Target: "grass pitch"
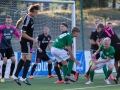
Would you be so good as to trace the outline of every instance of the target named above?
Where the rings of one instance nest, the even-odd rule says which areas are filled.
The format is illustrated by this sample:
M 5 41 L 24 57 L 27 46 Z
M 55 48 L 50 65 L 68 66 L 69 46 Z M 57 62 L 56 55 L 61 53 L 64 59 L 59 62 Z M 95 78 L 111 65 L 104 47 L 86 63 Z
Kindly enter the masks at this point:
M 116 84 L 111 80 L 109 81 L 113 84 L 109 85 L 106 85 L 105 81 L 104 80 L 104 75 L 102 74 L 95 74 L 94 79 L 94 83 L 90 85 L 85 85 L 85 84 L 87 81 L 87 79 L 82 75 L 79 76 L 79 80 L 76 82 L 72 84 L 54 84 L 54 82 L 58 79 L 56 78 L 52 78 L 48 79 L 47 77 L 36 77 L 33 79 L 29 79 L 29 81 L 30 81 L 32 85 L 30 86 L 27 85 L 22 82 L 21 83 L 22 85 L 21 86 L 17 85 L 14 81 L 10 79 L 6 79 L 6 82 L 4 83 L 0 83 L 0 90 L 120 90 L 120 84 Z

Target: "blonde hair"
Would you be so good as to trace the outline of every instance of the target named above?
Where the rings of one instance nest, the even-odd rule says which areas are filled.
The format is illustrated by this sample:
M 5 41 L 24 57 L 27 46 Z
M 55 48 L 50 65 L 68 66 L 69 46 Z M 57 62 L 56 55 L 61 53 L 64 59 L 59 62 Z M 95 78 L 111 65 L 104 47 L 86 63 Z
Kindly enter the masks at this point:
M 103 42 L 107 41 L 107 43 L 108 41 L 110 45 L 111 43 L 111 39 L 109 37 L 105 37 L 107 38 L 104 38 Z

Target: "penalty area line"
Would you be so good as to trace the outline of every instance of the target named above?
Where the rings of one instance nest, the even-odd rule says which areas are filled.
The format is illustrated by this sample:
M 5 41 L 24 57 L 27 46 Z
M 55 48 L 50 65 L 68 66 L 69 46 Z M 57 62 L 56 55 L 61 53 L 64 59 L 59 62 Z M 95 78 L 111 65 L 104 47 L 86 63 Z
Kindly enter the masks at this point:
M 89 87 L 77 88 L 67 89 L 63 89 L 66 90 L 80 90 L 93 88 L 101 88 L 110 87 L 119 86 L 120 84 L 116 84 L 118 85 L 111 85 L 99 86 Z

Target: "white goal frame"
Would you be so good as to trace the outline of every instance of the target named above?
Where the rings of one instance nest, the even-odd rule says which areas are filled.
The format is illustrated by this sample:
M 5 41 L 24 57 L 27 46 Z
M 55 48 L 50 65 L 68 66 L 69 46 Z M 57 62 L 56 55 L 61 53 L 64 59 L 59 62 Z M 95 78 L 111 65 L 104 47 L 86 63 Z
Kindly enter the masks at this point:
M 44 3 L 60 3 L 67 4 L 71 4 L 72 5 L 71 9 L 72 7 L 71 11 L 72 9 L 72 20 L 71 18 L 72 25 L 72 29 L 75 25 L 76 27 L 76 22 L 75 18 L 76 20 L 75 13 L 75 1 L 64 1 L 50 0 L 18 0 L 19 1 L 32 2 L 41 3 L 39 2 Z M 76 57 L 76 38 L 73 38 L 73 43 L 74 47 L 73 51 L 75 59 Z M 76 64 L 74 64 L 73 70 L 77 71 L 76 70 Z M 16 1 L 16 0 L 15 0 L 15 1 Z

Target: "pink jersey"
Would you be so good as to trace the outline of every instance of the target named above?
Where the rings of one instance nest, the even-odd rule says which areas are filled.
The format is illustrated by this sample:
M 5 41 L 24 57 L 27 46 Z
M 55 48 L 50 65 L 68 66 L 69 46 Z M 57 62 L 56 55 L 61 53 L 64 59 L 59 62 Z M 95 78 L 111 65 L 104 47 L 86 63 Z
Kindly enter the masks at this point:
M 6 24 L 3 25 L 1 25 L 0 28 L 0 49 L 6 49 L 12 47 L 11 42 L 12 35 L 15 34 L 18 38 L 19 39 L 20 39 L 20 35 L 18 31 L 18 29 L 17 31 L 13 25 L 11 25 L 9 29 L 7 27 L 6 29 Z

